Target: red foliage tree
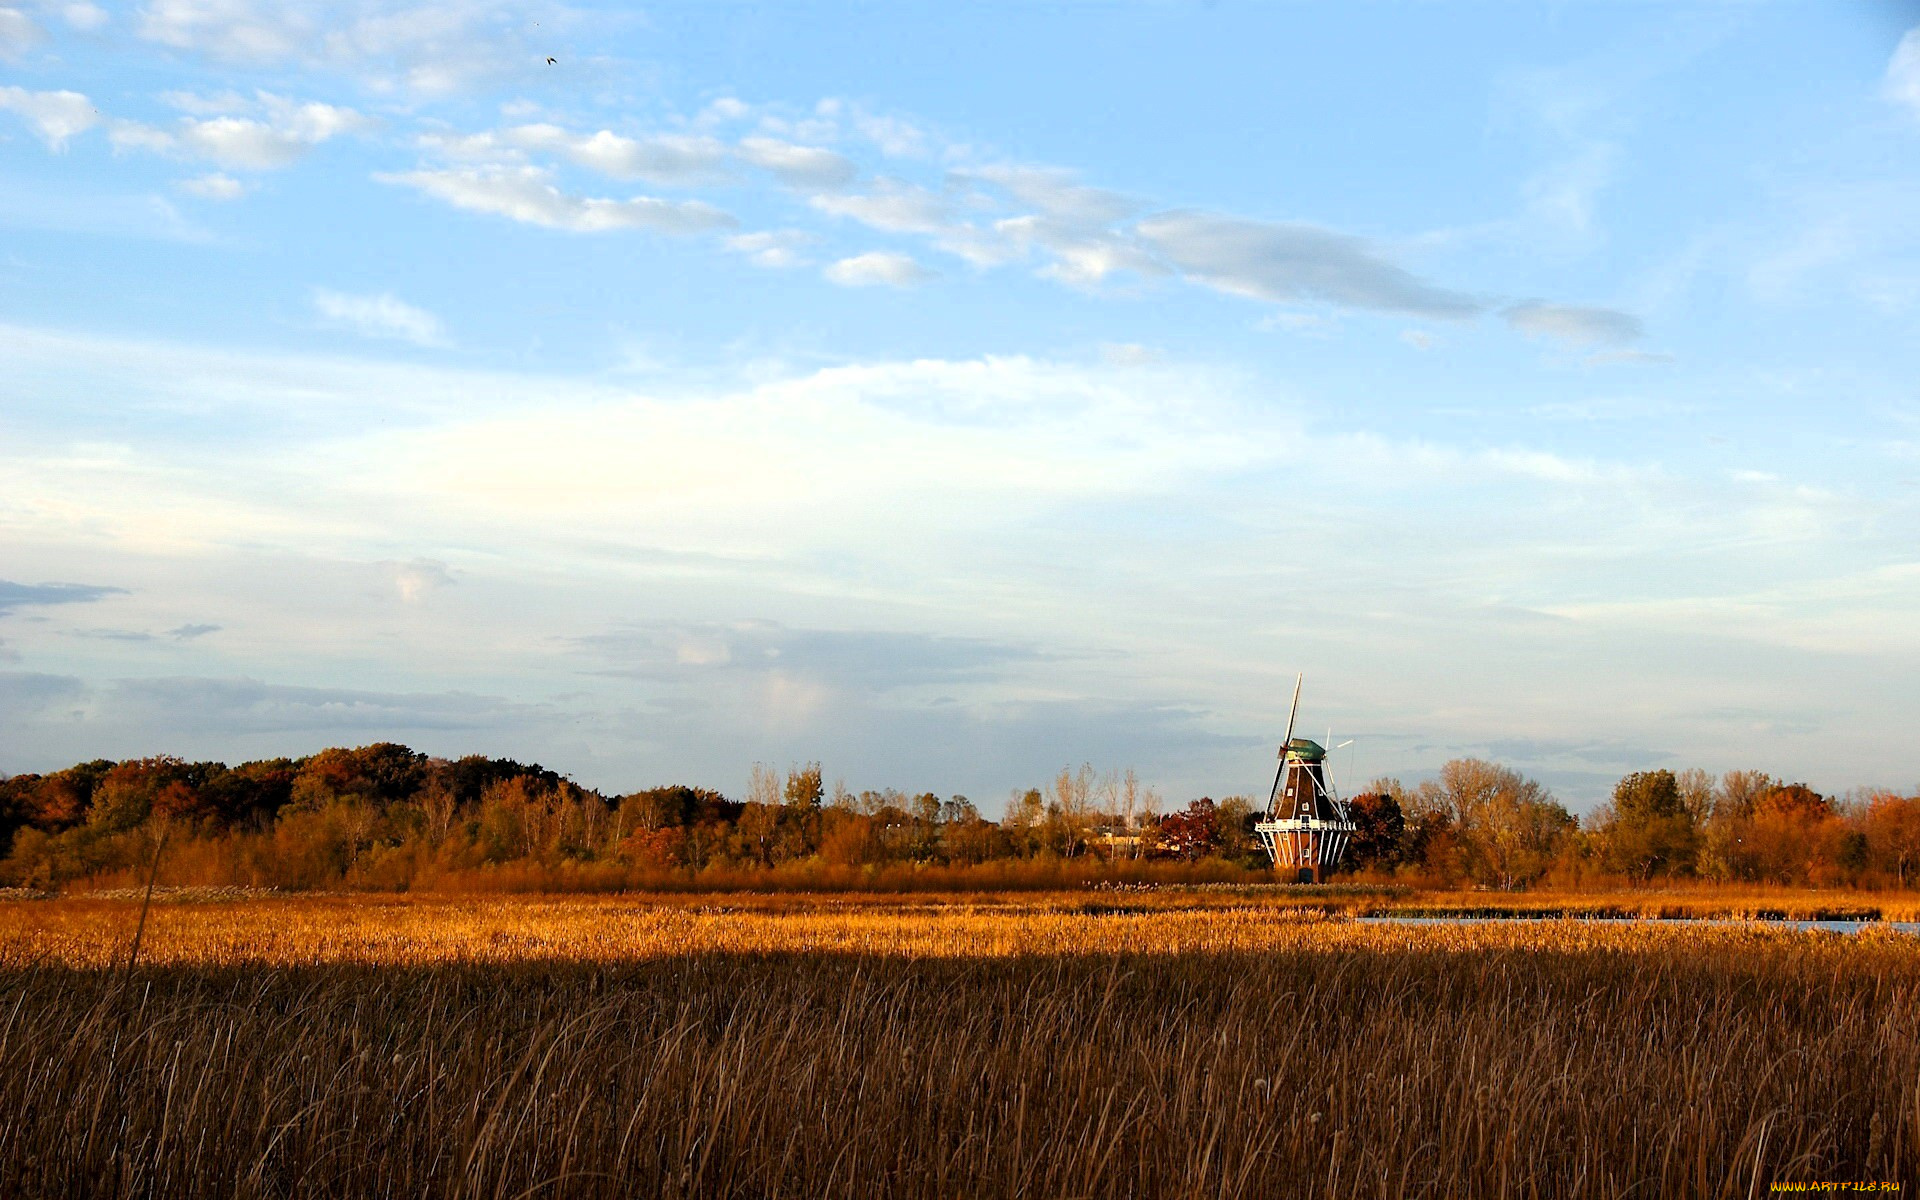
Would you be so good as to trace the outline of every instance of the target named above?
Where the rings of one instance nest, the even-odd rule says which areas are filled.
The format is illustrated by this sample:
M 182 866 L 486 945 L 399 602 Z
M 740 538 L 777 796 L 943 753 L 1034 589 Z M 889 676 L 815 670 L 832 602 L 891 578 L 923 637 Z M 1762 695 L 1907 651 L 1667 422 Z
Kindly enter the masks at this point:
M 1186 809 L 1171 813 L 1159 819 L 1159 843 L 1163 853 L 1189 861 L 1193 861 L 1217 849 L 1220 843 L 1219 815 L 1214 800 L 1204 797 L 1190 803 Z

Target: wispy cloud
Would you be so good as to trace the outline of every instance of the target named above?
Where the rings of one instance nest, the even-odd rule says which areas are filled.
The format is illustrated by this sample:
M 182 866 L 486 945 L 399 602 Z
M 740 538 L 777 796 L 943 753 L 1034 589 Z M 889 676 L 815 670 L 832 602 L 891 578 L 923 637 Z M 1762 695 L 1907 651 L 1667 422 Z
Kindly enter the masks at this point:
M 791 268 L 807 264 L 805 250 L 814 240 L 811 235 L 795 230 L 749 232 L 731 236 L 726 239 L 727 248 L 745 256 L 757 266 L 775 269 Z
M 427 347 L 447 345 L 447 339 L 443 324 L 434 314 L 404 302 L 388 293 L 366 294 L 345 293 L 318 287 L 312 295 L 316 312 L 325 323 L 367 337 L 400 340 Z
M 1008 164 L 981 166 L 958 173 L 962 176 L 984 180 L 1003 189 L 1016 201 L 1052 218 L 1078 226 L 1103 226 L 1122 221 L 1138 212 L 1143 206 L 1141 201 L 1110 190 L 1084 185 L 1076 172 L 1057 167 Z
M 847 218 L 883 232 L 941 235 L 949 231 L 955 220 L 952 200 L 918 185 L 890 179 L 881 179 L 869 191 L 855 194 L 814 196 L 810 202 L 815 208 L 830 215 Z
M 1526 334 L 1545 337 L 1579 347 L 1614 346 L 1638 340 L 1644 335 L 1644 324 L 1635 316 L 1618 310 L 1589 306 L 1528 302 L 1507 307 L 1501 314 L 1508 324 Z
M 203 199 L 217 201 L 232 201 L 243 197 L 250 189 L 248 184 L 223 173 L 216 172 L 176 182 L 178 190 Z
M 450 95 L 534 66 L 540 58 L 527 46 L 524 30 L 538 24 L 550 35 L 538 49 L 541 54 L 568 49 L 564 39 L 583 22 L 579 14 L 558 3 L 519 4 L 496 0 L 435 0 L 425 3 L 364 3 L 329 0 L 151 0 L 139 8 L 134 31 L 148 42 L 230 64 L 269 66 L 292 64 L 344 73 L 372 90 L 430 97 Z
M 767 171 L 783 182 L 795 187 L 810 188 L 838 188 L 850 183 L 858 176 L 858 167 L 852 160 L 837 152 L 814 146 L 805 146 L 767 137 L 748 137 L 739 142 L 736 153 L 743 161 Z
M 24 607 L 95 602 L 108 596 L 128 594 L 126 589 L 112 586 L 65 583 L 26 584 L 0 579 L 0 617 Z
M 1390 262 L 1359 238 L 1305 223 L 1257 221 L 1197 211 L 1159 213 L 1138 222 L 1138 233 L 1145 242 L 1192 279 L 1223 291 L 1278 303 L 1317 299 L 1356 309 L 1440 319 L 1465 319 L 1483 313 L 1487 303 L 1470 295 L 1425 282 Z
M 70 28 L 85 32 L 93 32 L 101 29 L 110 23 L 111 18 L 104 9 L 88 0 L 56 0 L 53 7 Z
M 1920 25 L 1905 32 L 1887 67 L 1883 83 L 1883 93 L 1889 101 L 1905 109 L 1913 117 L 1920 120 Z
M 1017 664 L 1034 662 L 1041 657 L 1032 647 L 984 639 L 896 631 L 793 628 L 774 621 L 758 620 L 732 623 L 663 623 L 630 626 L 577 639 L 578 647 L 605 660 L 608 669 L 640 677 L 690 681 L 718 673 L 766 674 L 780 672 L 835 686 L 880 690 L 988 679 Z
M 485 167 L 479 168 L 428 169 L 375 175 L 379 181 L 407 186 L 461 209 L 506 217 L 524 223 L 575 232 L 602 232 L 626 229 L 672 234 L 692 234 L 734 227 L 739 223 L 732 215 L 699 200 L 678 201 L 645 196 L 620 199 L 581 196 L 564 192 L 552 182 L 550 173 L 537 167 Z
M 591 134 L 576 134 L 549 123 L 518 126 L 501 132 L 498 139 L 512 147 L 555 154 L 575 164 L 615 178 L 640 180 L 657 185 L 687 187 L 726 181 L 727 148 L 712 138 L 674 134 L 636 138 L 619 135 L 604 129 Z

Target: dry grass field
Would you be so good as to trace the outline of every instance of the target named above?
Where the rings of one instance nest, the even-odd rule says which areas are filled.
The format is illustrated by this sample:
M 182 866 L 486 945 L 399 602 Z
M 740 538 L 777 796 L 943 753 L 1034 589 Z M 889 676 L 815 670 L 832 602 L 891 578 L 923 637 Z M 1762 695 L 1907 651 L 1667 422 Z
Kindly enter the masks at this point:
M 139 905 L 114 899 L 0 902 L 0 1196 L 1458 1196 L 1763 1196 L 1775 1182 L 1920 1180 L 1920 938 L 1885 931 L 1839 935 L 1747 927 L 1567 921 L 1441 926 L 1371 924 L 1300 908 L 1279 894 L 1206 893 L 1105 896 L 896 898 L 263 898 L 155 904 L 134 970 L 123 968 Z

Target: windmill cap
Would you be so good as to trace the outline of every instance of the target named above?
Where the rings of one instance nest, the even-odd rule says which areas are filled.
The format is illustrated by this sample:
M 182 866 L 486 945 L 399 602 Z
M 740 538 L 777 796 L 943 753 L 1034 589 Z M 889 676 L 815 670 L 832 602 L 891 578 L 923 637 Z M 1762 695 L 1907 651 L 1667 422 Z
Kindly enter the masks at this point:
M 1306 761 L 1322 761 L 1326 756 L 1326 750 L 1322 745 L 1308 738 L 1294 738 L 1287 745 L 1287 758 Z

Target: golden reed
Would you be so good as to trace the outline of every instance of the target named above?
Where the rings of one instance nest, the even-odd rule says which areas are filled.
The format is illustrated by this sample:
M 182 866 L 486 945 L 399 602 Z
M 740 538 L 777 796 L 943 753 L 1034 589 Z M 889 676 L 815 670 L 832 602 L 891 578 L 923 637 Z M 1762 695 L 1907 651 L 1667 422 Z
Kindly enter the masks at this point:
M 304 899 L 155 904 L 131 979 L 119 985 L 138 906 L 103 900 L 0 903 L 0 1196 L 989 1196 L 1576 1197 L 1765 1195 L 1776 1180 L 1915 1181 L 1920 1160 L 1920 938 L 1887 932 L 1825 936 L 1751 927 L 1560 922 L 1376 926 L 1226 895 L 1189 909 L 1176 902 L 982 896 L 939 902 L 730 898 Z

